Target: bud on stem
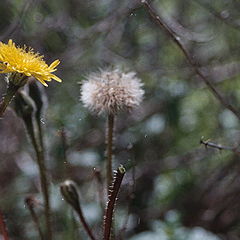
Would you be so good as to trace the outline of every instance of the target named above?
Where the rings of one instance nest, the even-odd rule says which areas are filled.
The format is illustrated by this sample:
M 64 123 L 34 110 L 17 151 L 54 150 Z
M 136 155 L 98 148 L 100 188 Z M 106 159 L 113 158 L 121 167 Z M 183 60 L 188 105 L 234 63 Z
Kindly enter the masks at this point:
M 91 240 L 95 240 L 95 238 L 88 224 L 87 223 L 83 214 L 82 211 L 79 198 L 79 194 L 78 193 L 76 184 L 72 181 L 71 180 L 67 180 L 60 185 L 60 189 L 61 193 L 64 198 L 73 208 L 77 213 L 79 217 L 81 222 L 82 222 L 83 226 Z

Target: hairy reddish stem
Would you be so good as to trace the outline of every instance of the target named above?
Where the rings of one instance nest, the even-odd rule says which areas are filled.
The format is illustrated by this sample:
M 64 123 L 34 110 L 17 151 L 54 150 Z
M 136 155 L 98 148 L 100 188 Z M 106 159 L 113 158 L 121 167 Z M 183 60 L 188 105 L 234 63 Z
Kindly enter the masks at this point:
M 4 219 L 2 212 L 0 210 L 0 234 L 1 232 L 3 236 L 3 240 L 9 240 L 8 232 L 7 229 Z
M 123 167 L 119 167 L 115 174 L 113 184 L 110 189 L 109 192 L 109 198 L 105 214 L 104 219 L 104 235 L 103 240 L 109 240 L 111 235 L 112 224 L 113 220 L 113 215 L 115 204 L 120 187 L 125 173 L 125 169 Z

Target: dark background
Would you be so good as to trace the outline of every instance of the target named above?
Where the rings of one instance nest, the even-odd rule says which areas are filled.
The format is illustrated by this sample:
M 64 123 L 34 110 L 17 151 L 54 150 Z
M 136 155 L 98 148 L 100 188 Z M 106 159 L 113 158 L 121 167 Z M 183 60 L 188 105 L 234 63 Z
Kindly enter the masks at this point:
M 105 117 L 92 115 L 79 100 L 81 82 L 87 74 L 98 69 L 114 65 L 120 65 L 136 72 L 144 83 L 145 95 L 144 102 L 132 113 L 121 113 L 117 118 L 114 168 L 123 163 L 128 170 L 121 189 L 115 216 L 116 229 L 122 229 L 126 224 L 126 231 L 121 231 L 122 239 L 141 240 L 148 239 L 189 240 L 202 239 L 209 240 L 224 239 L 237 240 L 240 233 L 239 223 L 240 217 L 240 169 L 238 152 L 208 149 L 198 143 L 202 136 L 215 142 L 236 148 L 240 142 L 239 133 L 239 120 L 227 109 L 223 107 L 189 65 L 181 51 L 149 17 L 149 15 L 139 1 L 93 0 L 28 0 L 24 1 L 12 0 L 2 0 L 0 6 L 0 40 L 6 43 L 10 38 L 19 45 L 27 45 L 45 56 L 47 63 L 59 58 L 61 62 L 56 73 L 63 80 L 62 84 L 51 82 L 45 90 L 48 98 L 46 113 L 42 116 L 48 164 L 51 174 L 52 203 L 54 212 L 54 239 L 86 239 L 85 234 L 70 208 L 62 199 L 59 190 L 59 183 L 68 178 L 75 180 L 79 186 L 84 213 L 98 236 L 101 236 L 102 211 L 99 207 L 93 168 L 104 169 L 104 139 Z M 240 83 L 239 78 L 240 68 L 240 2 L 235 0 L 154 0 L 153 5 L 165 22 L 171 27 L 197 63 L 202 71 L 238 110 L 240 100 Z M 24 204 L 24 197 L 33 193 L 40 201 L 38 172 L 31 143 L 26 135 L 23 123 L 10 107 L 0 125 L 0 208 L 5 216 L 11 239 L 33 240 L 38 238 L 29 213 Z M 0 84 L 0 90 L 2 95 L 7 87 L 2 74 Z M 42 217 L 42 210 L 40 206 L 37 213 Z

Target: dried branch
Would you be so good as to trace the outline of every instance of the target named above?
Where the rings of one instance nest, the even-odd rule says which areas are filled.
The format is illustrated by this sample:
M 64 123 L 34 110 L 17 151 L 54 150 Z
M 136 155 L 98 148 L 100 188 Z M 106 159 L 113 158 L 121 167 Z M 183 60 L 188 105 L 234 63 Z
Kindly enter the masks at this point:
M 112 227 L 113 215 L 115 204 L 120 187 L 124 176 L 126 171 L 124 167 L 122 166 L 120 166 L 116 172 L 115 170 L 115 174 L 114 178 L 113 183 L 109 192 L 110 193 L 108 202 L 104 218 L 104 240 L 108 240 L 110 239 L 111 231 Z
M 3 240 L 9 240 L 8 232 L 7 229 L 4 219 L 3 215 L 0 210 L 0 234 L 1 232 L 3 236 Z
M 206 148 L 211 147 L 209 148 L 214 148 L 220 150 L 226 150 L 234 152 L 232 153 L 240 154 L 240 153 L 239 149 L 238 151 L 236 147 L 224 146 L 223 145 L 211 142 L 208 140 L 203 140 L 203 137 L 200 141 L 200 144 L 204 145 Z
M 229 109 L 240 121 L 240 112 L 226 100 L 224 96 L 218 91 L 212 83 L 201 71 L 198 65 L 193 57 L 189 54 L 187 49 L 185 48 L 180 39 L 169 27 L 161 18 L 157 13 L 157 12 L 150 3 L 146 0 L 142 0 L 141 2 L 148 12 L 151 17 L 158 26 L 165 31 L 165 32 L 171 39 L 179 48 L 182 52 L 186 58 L 188 62 L 193 69 L 194 71 L 205 83 L 221 104 L 226 108 Z

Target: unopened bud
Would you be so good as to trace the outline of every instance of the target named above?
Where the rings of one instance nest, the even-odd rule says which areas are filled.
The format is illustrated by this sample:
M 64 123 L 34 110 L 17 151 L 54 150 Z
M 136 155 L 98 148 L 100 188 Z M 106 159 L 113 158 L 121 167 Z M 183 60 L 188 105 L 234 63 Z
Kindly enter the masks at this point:
M 60 186 L 61 193 L 65 200 L 75 209 L 79 209 L 79 195 L 78 193 L 76 184 L 73 181 L 69 180 L 65 180 Z

